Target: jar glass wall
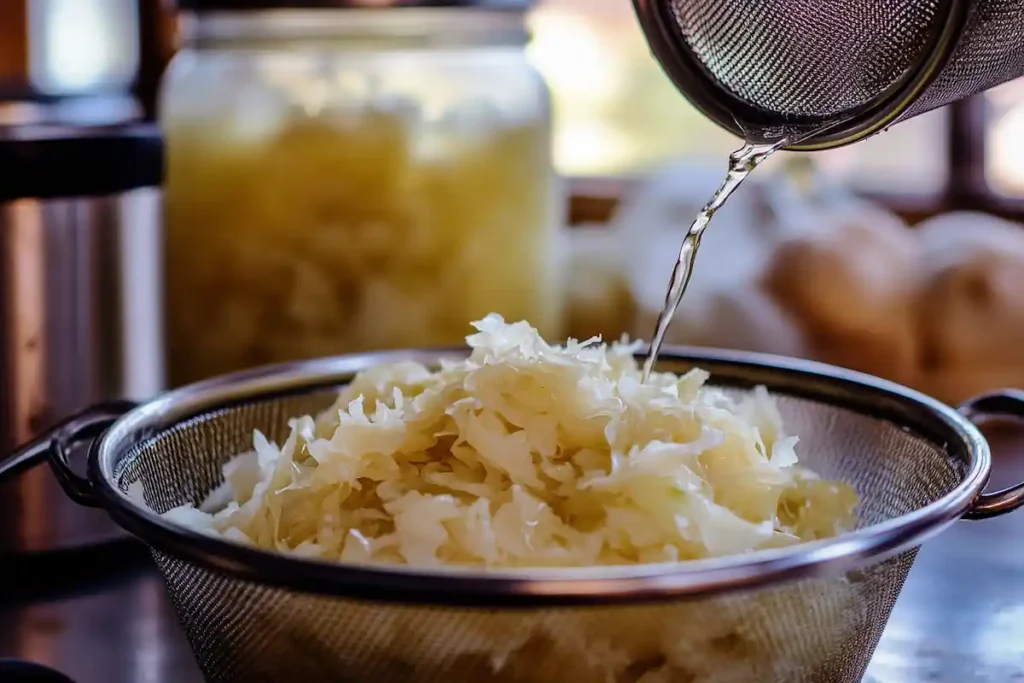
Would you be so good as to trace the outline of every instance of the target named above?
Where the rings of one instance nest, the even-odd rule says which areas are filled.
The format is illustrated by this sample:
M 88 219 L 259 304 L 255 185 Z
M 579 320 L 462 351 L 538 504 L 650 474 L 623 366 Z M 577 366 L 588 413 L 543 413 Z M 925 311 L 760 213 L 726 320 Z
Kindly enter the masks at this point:
M 548 335 L 560 334 L 561 296 L 557 248 L 563 203 L 552 167 L 550 108 L 545 84 L 524 58 L 521 14 L 470 9 L 389 9 L 220 14 L 192 21 L 189 44 L 175 57 L 166 77 L 160 110 L 169 152 L 166 191 L 166 287 L 169 376 L 174 385 L 254 365 L 358 350 L 462 343 L 469 322 L 495 310 L 509 319 L 527 319 Z

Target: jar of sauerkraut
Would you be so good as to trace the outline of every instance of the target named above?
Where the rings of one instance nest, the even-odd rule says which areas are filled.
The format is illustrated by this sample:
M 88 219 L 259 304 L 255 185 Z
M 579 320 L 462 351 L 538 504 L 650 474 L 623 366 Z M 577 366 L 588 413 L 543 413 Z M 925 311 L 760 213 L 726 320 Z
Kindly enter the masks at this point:
M 161 116 L 167 143 L 165 290 L 170 382 L 174 385 L 259 364 L 369 349 L 462 343 L 469 322 L 494 311 L 510 320 L 527 319 L 549 337 L 560 334 L 561 300 L 557 247 L 563 204 L 551 159 L 551 117 L 547 88 L 525 59 L 524 15 L 531 0 L 181 0 L 183 48 L 169 66 L 162 91 Z

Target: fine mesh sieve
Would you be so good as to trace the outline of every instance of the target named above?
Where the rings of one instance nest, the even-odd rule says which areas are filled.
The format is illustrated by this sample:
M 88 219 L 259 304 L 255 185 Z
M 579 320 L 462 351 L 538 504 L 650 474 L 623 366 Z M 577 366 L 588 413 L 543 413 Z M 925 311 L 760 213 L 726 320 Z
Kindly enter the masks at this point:
M 1024 505 L 1024 485 L 996 494 L 981 494 L 990 466 L 989 447 L 967 417 L 998 413 L 1024 416 L 1024 393 L 1005 392 L 977 399 L 961 414 L 919 394 L 884 381 L 822 365 L 749 354 L 676 350 L 665 353 L 659 368 L 679 372 L 696 365 L 710 370 L 713 383 L 739 393 L 761 383 L 776 395 L 790 431 L 801 437 L 801 457 L 813 470 L 854 484 L 862 498 L 859 529 L 838 539 L 744 556 L 671 565 L 487 572 L 462 569 L 360 568 L 300 559 L 232 544 L 174 526 L 155 515 L 181 503 L 199 503 L 221 480 L 221 465 L 234 454 L 250 450 L 253 428 L 280 442 L 287 435 L 287 418 L 328 408 L 338 387 L 367 366 L 404 358 L 431 362 L 465 352 L 395 352 L 310 361 L 231 375 L 180 389 L 126 413 L 125 405 L 101 406 L 61 426 L 52 437 L 30 445 L 0 466 L 0 479 L 40 459 L 46 451 L 67 492 L 80 503 L 105 507 L 115 520 L 149 544 L 207 681 L 256 683 L 298 680 L 391 683 L 437 682 L 712 683 L 851 683 L 861 679 L 922 540 L 958 519 L 993 516 Z M 87 479 L 76 477 L 66 465 L 71 443 L 104 432 L 90 450 Z
M 878 131 L 900 119 L 920 114 L 1024 75 L 1024 12 L 1015 0 L 721 0 L 633 0 L 640 22 L 655 57 L 683 94 L 714 121 L 738 135 L 754 140 L 788 134 L 806 138 L 789 149 L 818 149 L 850 143 Z

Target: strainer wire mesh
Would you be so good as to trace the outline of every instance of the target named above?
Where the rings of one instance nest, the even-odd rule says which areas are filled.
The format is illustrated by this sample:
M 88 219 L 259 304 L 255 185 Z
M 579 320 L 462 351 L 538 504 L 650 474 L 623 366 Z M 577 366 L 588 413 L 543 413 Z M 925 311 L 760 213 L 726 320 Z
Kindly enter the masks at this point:
M 765 0 L 672 0 L 672 9 L 684 40 L 712 75 L 723 87 L 757 108 L 783 116 L 828 118 L 860 108 L 899 83 L 923 58 L 937 27 L 941 0 L 847 0 L 841 3 L 828 0 L 769 1 Z
M 155 547 L 153 553 L 200 666 L 209 681 L 254 683 L 286 681 L 458 682 L 462 681 L 640 683 L 673 682 L 852 683 L 861 679 L 911 565 L 916 550 L 841 576 L 811 578 L 745 593 L 637 605 L 504 609 L 386 603 L 314 594 L 229 575 Z M 782 395 L 779 404 L 791 432 L 801 435 L 804 462 L 822 475 L 850 481 L 862 495 L 861 522 L 869 525 L 911 512 L 943 496 L 959 484 L 968 466 L 961 455 L 885 419 L 804 398 Z M 221 480 L 221 465 L 233 454 L 249 450 L 254 428 L 281 442 L 286 435 L 289 417 L 317 412 L 330 405 L 335 392 L 320 390 L 214 408 L 180 422 L 126 451 L 116 462 L 114 481 L 122 492 L 143 489 L 146 505 L 159 513 L 186 502 L 199 503 Z

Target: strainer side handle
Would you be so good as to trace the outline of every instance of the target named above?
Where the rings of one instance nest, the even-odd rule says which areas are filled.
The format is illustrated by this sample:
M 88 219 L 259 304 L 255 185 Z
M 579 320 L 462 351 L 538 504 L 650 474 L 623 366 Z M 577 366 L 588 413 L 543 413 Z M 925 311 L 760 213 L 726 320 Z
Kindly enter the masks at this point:
M 1004 389 L 971 398 L 957 408 L 963 416 L 976 423 L 998 418 L 1024 420 L 1024 390 L 1016 389 Z M 982 520 L 1002 515 L 1024 507 L 1024 482 L 993 493 L 980 493 L 962 518 L 969 520 Z
M 17 449 L 7 458 L 0 462 L 0 483 L 18 476 L 22 473 L 48 460 L 58 482 L 66 495 L 73 501 L 84 506 L 101 507 L 101 500 L 88 480 L 75 472 L 70 465 L 70 455 L 73 448 L 85 441 L 94 441 L 100 436 L 118 419 L 137 405 L 128 401 L 114 401 L 96 405 L 63 421 L 53 428 Z

